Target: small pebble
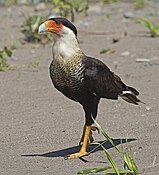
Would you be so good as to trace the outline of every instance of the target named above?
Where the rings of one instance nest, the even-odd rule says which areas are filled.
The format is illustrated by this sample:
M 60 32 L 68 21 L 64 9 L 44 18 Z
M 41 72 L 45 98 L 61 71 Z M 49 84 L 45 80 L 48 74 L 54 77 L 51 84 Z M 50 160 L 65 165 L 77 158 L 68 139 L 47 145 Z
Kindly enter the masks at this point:
M 136 59 L 136 62 L 148 62 L 152 60 L 149 59 Z
M 100 6 L 93 6 L 95 7 L 90 7 L 89 11 L 88 9 L 88 14 L 93 16 L 94 15 L 101 15 L 102 14 L 102 10 Z
M 124 17 L 128 19 L 135 17 L 134 16 L 133 12 L 129 11 L 125 11 L 123 14 Z
M 150 106 L 146 106 L 146 110 L 148 111 L 152 108 Z
M 124 52 L 123 53 L 122 51 L 121 56 L 129 56 L 130 54 L 130 52 L 126 51 Z

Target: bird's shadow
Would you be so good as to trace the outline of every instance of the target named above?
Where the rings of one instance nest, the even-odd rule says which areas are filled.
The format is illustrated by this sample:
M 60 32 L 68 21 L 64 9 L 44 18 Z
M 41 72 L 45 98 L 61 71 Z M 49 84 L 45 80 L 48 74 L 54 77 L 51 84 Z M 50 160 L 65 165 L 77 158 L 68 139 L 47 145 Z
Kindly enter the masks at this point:
M 24 154 L 20 156 L 31 157 L 39 156 L 46 157 L 64 157 L 64 159 L 67 155 L 75 153 L 79 151 L 81 147 L 80 145 L 78 146 L 76 146 L 63 149 L 55 151 L 47 152 L 48 153 L 36 154 Z M 112 139 L 113 142 L 115 146 L 129 142 L 137 140 L 138 139 L 132 138 L 127 139 L 123 138 L 124 139 Z M 87 152 L 95 152 L 103 150 L 101 147 L 95 144 L 91 144 L 88 149 Z M 109 148 L 115 147 L 108 141 L 99 141 L 98 143 L 102 144 L 106 149 L 111 149 Z

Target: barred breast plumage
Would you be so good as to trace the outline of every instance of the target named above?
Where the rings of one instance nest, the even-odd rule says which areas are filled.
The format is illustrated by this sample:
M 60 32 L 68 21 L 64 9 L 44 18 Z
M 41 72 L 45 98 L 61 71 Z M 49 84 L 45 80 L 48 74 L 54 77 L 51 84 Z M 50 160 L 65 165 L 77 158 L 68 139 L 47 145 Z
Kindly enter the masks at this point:
M 83 88 L 82 86 L 84 83 L 84 66 L 82 62 L 84 55 L 83 53 L 79 53 L 81 54 L 76 54 L 66 60 L 55 59 L 51 62 L 50 69 L 50 75 L 53 83 L 56 88 L 60 91 L 66 96 L 73 100 L 78 101 L 76 98 L 76 96 L 81 92 L 79 91 Z

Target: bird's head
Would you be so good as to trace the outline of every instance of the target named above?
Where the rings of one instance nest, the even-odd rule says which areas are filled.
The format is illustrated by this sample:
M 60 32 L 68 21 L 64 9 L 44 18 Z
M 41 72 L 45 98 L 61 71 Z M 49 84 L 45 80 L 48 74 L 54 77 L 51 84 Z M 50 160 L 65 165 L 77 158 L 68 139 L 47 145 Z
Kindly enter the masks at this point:
M 75 26 L 68 20 L 65 18 L 59 17 L 55 17 L 57 18 L 51 18 L 47 20 L 39 26 L 39 33 L 43 34 L 44 33 L 52 33 L 54 37 L 53 50 L 53 57 L 65 58 L 68 58 L 80 50 L 78 43 L 77 36 L 77 30 Z M 60 54 L 60 57 L 59 56 Z
M 50 32 L 48 33 L 52 33 L 57 36 L 64 36 L 71 33 L 76 37 L 77 37 L 77 30 L 75 26 L 68 20 L 65 18 L 59 17 L 55 17 L 57 18 L 51 18 L 47 20 L 39 26 L 39 30 L 38 31 L 40 34 Z

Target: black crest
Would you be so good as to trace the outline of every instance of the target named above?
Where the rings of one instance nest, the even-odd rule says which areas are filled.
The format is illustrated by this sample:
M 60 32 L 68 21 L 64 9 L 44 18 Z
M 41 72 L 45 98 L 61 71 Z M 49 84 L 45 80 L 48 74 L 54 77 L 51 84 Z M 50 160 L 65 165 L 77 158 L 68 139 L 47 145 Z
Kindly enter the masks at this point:
M 68 20 L 65 18 L 59 17 L 55 17 L 57 18 L 51 18 L 48 20 L 54 20 L 57 24 L 61 23 L 65 26 L 69 28 L 73 31 L 77 38 L 77 30 L 75 26 Z

